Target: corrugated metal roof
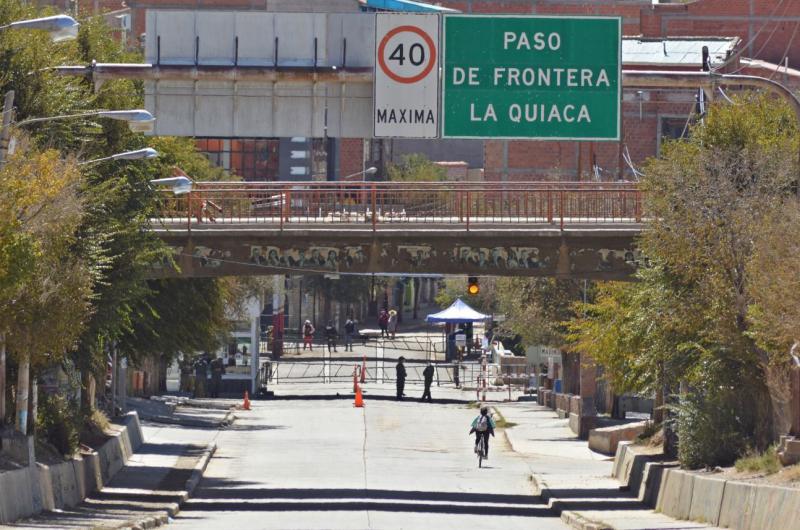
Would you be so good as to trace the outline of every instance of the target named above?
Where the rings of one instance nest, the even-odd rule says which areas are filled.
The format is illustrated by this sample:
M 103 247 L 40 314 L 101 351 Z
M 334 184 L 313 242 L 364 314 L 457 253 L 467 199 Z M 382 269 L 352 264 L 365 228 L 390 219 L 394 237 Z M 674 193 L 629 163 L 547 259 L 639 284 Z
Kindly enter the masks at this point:
M 721 37 L 717 38 L 709 37 L 685 37 L 645 39 L 633 37 L 624 37 L 622 43 L 622 60 L 623 64 L 640 65 L 656 65 L 660 66 L 675 65 L 702 65 L 702 47 L 707 46 L 709 50 L 710 62 L 712 66 L 722 64 L 733 51 L 741 40 L 737 37 Z
M 414 13 L 457 13 L 461 11 L 425 3 L 412 0 L 358 0 L 363 6 L 370 9 Z

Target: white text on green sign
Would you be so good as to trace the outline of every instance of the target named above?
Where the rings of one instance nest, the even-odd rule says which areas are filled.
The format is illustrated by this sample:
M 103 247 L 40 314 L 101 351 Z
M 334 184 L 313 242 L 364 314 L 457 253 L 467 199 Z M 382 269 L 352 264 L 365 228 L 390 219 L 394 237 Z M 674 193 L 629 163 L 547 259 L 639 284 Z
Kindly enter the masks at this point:
M 535 17 L 446 15 L 444 19 L 444 46 L 443 137 L 619 140 L 620 68 L 620 19 L 600 17 Z

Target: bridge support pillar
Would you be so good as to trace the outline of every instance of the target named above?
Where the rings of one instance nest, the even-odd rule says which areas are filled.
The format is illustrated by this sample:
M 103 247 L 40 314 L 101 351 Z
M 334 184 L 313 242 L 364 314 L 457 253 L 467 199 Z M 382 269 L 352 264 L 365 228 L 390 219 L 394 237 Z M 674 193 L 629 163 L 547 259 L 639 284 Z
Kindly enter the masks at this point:
M 595 398 L 597 387 L 597 367 L 594 360 L 581 353 L 580 357 L 579 380 L 579 386 L 580 404 L 578 413 L 571 412 L 569 422 L 571 429 L 582 439 L 588 439 L 589 431 L 597 426 L 597 412 Z

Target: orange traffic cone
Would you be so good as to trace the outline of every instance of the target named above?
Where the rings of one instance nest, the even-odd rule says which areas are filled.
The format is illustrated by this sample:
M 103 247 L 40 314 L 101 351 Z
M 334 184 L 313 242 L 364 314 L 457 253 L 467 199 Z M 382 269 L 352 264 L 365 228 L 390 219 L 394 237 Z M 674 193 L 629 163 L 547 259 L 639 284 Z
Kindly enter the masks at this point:
M 243 409 L 246 410 L 250 410 L 250 404 L 249 395 L 248 391 L 245 391 L 244 394 L 243 405 Z
M 364 407 L 364 404 L 362 392 L 360 387 L 356 385 L 356 389 L 354 405 L 355 407 L 360 408 Z
M 366 357 L 364 354 L 363 358 L 361 371 L 360 380 L 361 384 L 365 383 L 366 377 Z

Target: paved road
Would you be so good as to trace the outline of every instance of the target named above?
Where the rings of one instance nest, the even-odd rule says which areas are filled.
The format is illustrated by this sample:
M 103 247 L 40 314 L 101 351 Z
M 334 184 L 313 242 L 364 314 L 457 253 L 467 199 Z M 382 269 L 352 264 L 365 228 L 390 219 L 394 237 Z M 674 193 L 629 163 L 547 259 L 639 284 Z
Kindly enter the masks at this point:
M 216 439 L 219 447 L 193 499 L 186 503 L 172 526 L 179 528 L 226 528 L 240 530 L 250 528 L 310 529 L 423 528 L 540 529 L 566 528 L 531 493 L 530 471 L 525 460 L 511 451 L 501 433 L 493 439 L 488 468 L 478 469 L 466 431 L 476 411 L 462 404 L 426 404 L 368 399 L 365 409 L 354 409 L 350 400 L 287 400 L 254 403 L 254 411 L 237 413 L 239 420 Z

